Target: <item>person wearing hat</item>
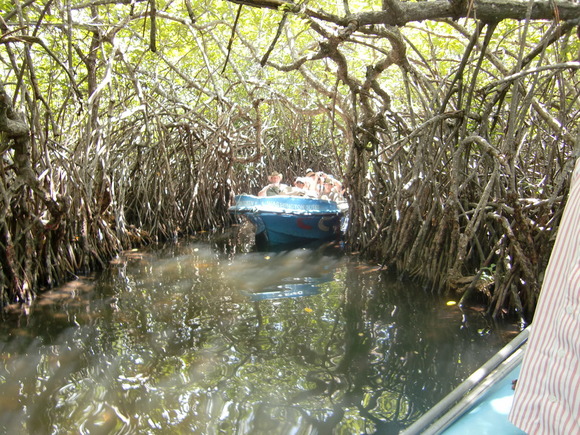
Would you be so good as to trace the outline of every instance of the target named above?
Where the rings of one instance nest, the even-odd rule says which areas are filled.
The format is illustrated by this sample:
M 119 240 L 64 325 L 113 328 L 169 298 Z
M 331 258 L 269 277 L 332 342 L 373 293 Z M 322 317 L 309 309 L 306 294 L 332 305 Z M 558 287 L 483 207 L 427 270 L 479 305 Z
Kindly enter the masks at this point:
M 286 192 L 282 192 L 291 196 L 302 196 L 315 197 L 312 192 L 309 191 L 310 179 L 306 177 L 296 177 L 293 186 L 289 187 Z
M 340 201 L 342 198 L 339 191 L 336 188 L 337 179 L 336 180 L 328 176 L 322 180 L 322 190 L 320 193 L 320 199 L 325 199 L 333 201 Z
M 278 172 L 274 171 L 268 176 L 268 180 L 269 184 L 264 187 L 258 194 L 259 197 L 267 196 L 281 195 L 284 191 L 288 189 L 287 185 L 281 183 L 282 179 L 282 175 Z
M 308 188 L 311 191 L 317 195 L 319 195 L 319 194 L 321 190 L 321 184 L 320 175 L 324 173 L 318 172 L 318 173 L 313 170 L 309 168 L 309 169 L 306 170 L 306 176 L 310 181 Z

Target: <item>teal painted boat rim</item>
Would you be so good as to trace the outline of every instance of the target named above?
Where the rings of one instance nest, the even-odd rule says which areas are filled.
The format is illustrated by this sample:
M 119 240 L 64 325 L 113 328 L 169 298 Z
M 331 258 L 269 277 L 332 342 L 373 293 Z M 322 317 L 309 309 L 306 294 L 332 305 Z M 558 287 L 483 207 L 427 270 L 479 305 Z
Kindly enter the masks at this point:
M 469 377 L 408 428 L 402 431 L 400 435 L 430 435 L 447 433 L 453 435 L 460 432 L 453 432 L 453 426 L 459 428 L 464 422 L 474 418 L 484 417 L 484 413 L 479 413 L 476 407 L 480 406 L 479 410 L 484 409 L 487 400 L 493 400 L 492 393 L 505 386 L 505 382 L 512 382 L 505 378 L 518 369 L 521 363 L 531 326 L 528 326 L 509 343 Z M 478 427 L 473 420 L 470 424 L 469 435 L 481 435 L 491 433 L 484 431 L 483 427 L 489 427 L 490 419 L 495 418 L 498 428 L 505 428 L 505 433 L 498 430 L 493 432 L 507 435 L 524 433 L 509 422 L 505 414 L 488 412 L 484 418 L 488 420 L 488 425 L 479 426 L 483 432 L 477 432 Z M 499 394 L 505 394 L 504 388 Z
M 519 375 L 521 367 L 521 361 L 515 363 L 511 371 L 508 367 L 504 376 L 496 381 L 490 387 L 486 394 L 462 415 L 447 427 L 442 433 L 445 435 L 462 435 L 466 434 L 473 435 L 525 435 L 525 433 L 510 422 L 508 418 L 514 398 L 513 381 L 517 379 Z

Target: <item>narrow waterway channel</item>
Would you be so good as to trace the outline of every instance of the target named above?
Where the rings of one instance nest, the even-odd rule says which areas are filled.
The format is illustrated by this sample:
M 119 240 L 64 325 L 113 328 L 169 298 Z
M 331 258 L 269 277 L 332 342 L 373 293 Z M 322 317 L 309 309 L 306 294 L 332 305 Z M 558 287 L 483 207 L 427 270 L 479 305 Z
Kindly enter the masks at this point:
M 221 235 L 207 240 L 194 239 L 167 247 L 127 252 L 96 278 L 82 278 L 41 296 L 25 311 L 12 306 L 3 312 L 0 327 L 0 426 L 5 433 L 61 434 L 66 433 L 103 434 L 115 433 L 188 434 L 394 434 L 409 425 L 518 333 L 514 324 L 493 325 L 476 309 L 462 310 L 447 299 L 437 297 L 412 284 L 397 280 L 373 266 L 343 253 L 339 246 L 322 246 L 274 252 L 256 250 L 252 244 Z

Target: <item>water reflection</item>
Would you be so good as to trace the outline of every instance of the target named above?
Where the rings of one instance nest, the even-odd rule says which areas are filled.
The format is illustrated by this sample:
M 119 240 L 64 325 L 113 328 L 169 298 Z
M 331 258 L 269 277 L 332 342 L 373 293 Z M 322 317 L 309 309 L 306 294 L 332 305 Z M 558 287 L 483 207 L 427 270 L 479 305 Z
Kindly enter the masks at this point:
M 90 279 L 76 281 L 39 299 L 26 314 L 13 309 L 4 313 L 0 331 L 0 425 L 10 433 L 230 433 L 234 434 L 393 433 L 412 422 L 510 339 L 473 310 L 465 313 L 408 284 L 394 280 L 372 267 L 346 256 L 333 246 L 262 253 L 226 238 L 213 243 L 196 242 L 154 251 L 134 251 L 117 260 L 92 287 Z

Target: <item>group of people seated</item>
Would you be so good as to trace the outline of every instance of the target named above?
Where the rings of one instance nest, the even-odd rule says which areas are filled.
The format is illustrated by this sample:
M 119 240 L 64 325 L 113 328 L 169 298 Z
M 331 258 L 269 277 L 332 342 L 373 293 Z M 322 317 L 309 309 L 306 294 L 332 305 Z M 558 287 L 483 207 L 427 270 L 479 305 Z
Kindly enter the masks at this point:
M 282 174 L 276 171 L 271 173 L 268 177 L 269 184 L 259 191 L 258 196 L 272 196 L 276 195 L 299 196 L 314 198 L 325 199 L 333 201 L 343 201 L 344 190 L 341 182 L 330 175 L 320 171 L 315 171 L 311 169 L 307 169 L 304 176 L 295 178 L 292 186 L 287 185 L 282 183 Z

